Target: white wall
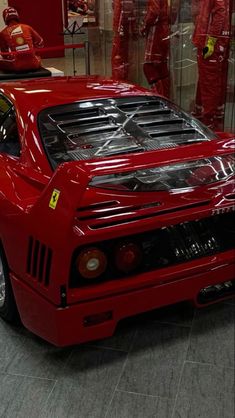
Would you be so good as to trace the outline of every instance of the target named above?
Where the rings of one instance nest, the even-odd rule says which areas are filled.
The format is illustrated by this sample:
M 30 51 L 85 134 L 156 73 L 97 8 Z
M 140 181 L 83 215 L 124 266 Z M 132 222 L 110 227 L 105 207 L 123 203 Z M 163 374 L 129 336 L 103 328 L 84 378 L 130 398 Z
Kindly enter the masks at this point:
M 98 2 L 99 6 L 99 26 L 101 30 L 112 30 L 112 20 L 113 16 L 112 1 L 110 0 L 101 0 Z
M 3 20 L 2 17 L 2 12 L 7 6 L 8 8 L 8 0 L 0 0 L 0 30 L 2 30 L 5 25 Z

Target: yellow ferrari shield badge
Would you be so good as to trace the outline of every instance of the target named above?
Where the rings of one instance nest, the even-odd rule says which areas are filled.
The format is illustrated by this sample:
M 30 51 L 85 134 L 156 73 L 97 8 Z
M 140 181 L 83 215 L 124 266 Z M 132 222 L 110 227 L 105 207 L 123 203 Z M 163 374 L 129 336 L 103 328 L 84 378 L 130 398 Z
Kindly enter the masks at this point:
M 56 209 L 57 204 L 59 199 L 60 193 L 60 191 L 56 189 L 54 189 L 51 196 L 49 204 L 49 207 L 53 209 Z

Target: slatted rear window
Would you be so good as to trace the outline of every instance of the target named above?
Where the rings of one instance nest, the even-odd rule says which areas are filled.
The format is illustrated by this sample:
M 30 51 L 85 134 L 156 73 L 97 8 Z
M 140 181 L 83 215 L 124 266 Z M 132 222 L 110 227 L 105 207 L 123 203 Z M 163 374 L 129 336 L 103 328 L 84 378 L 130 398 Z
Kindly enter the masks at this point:
M 216 136 L 198 122 L 169 102 L 161 98 L 146 96 L 137 96 L 135 97 L 86 101 L 46 109 L 39 114 L 39 129 L 48 155 L 54 167 L 59 163 L 73 160 L 77 161 L 122 154 L 144 152 L 167 148 L 172 148 L 210 140 Z

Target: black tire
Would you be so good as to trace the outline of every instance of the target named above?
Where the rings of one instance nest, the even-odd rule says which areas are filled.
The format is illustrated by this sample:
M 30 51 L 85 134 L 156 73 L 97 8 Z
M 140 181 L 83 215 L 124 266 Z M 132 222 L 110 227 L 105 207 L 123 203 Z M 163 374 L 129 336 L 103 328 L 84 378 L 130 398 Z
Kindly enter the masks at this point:
M 9 276 L 9 270 L 6 258 L 4 252 L 0 246 L 0 316 L 6 321 L 13 323 L 18 323 L 19 319 L 19 316 L 11 284 Z

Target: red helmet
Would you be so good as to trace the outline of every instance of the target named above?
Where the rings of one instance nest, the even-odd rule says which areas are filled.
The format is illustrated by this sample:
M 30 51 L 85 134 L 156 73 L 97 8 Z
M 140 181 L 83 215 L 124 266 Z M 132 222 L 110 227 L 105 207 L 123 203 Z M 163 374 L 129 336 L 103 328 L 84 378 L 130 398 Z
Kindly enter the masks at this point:
M 11 7 L 9 7 L 3 10 L 3 19 L 6 25 L 7 24 L 8 24 L 10 20 L 14 20 L 19 21 L 19 16 L 17 10 Z

